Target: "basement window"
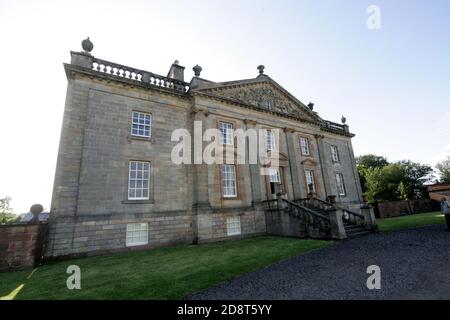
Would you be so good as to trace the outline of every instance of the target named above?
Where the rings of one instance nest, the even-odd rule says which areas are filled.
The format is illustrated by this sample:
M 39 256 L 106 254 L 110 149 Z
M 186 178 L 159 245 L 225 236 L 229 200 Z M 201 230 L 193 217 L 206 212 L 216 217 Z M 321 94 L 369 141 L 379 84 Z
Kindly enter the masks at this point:
M 148 244 L 148 223 L 130 223 L 132 224 L 127 224 L 126 235 L 126 245 L 127 247 L 131 246 L 144 245 Z
M 234 216 L 230 217 L 227 217 L 227 234 L 228 236 L 239 235 L 241 234 L 241 225 L 240 216 Z

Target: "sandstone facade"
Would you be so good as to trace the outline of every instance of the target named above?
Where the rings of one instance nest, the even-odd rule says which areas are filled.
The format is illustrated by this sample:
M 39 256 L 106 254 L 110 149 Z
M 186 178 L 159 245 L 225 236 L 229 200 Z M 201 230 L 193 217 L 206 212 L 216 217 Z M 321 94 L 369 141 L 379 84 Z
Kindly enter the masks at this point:
M 174 62 L 167 78 L 98 59 L 86 52 L 72 52 L 72 63 L 64 65 L 68 81 L 68 85 L 49 224 L 49 239 L 46 249 L 46 257 L 96 253 L 181 243 L 206 242 L 266 233 L 268 228 L 264 208 L 264 201 L 273 198 L 270 177 L 261 175 L 257 164 L 235 164 L 236 197 L 224 197 L 221 168 L 220 164 L 175 164 L 171 159 L 171 151 L 178 142 L 170 140 L 173 130 L 184 128 L 193 134 L 194 121 L 201 121 L 203 129 L 218 128 L 220 122 L 230 123 L 234 129 L 280 129 L 279 143 L 281 183 L 288 199 L 305 198 L 308 192 L 306 169 L 313 172 L 317 197 L 323 199 L 333 194 L 342 206 L 359 209 L 361 201 L 361 191 L 348 126 L 327 121 L 319 117 L 317 113 L 291 95 L 263 72 L 254 79 L 217 83 L 195 76 L 189 83 L 184 81 L 184 68 Z M 150 163 L 148 196 L 138 200 L 129 198 L 130 161 L 146 162 Z M 151 137 L 139 137 L 132 134 L 132 112 L 151 115 Z M 137 246 L 127 244 L 127 232 L 129 224 L 146 224 L 147 241 Z M 309 155 L 302 155 L 300 137 L 308 139 Z M 338 190 L 336 174 L 342 175 L 345 192 Z M 338 160 L 333 160 L 331 148 L 337 148 Z M 230 220 L 240 232 L 230 232 Z

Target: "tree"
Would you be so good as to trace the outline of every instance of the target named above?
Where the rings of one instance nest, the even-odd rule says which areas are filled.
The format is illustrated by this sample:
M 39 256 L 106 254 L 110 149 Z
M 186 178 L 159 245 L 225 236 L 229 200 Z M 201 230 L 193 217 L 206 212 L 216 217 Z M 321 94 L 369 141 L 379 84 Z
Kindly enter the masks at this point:
M 404 172 L 404 178 L 402 181 L 405 185 L 407 197 L 409 199 L 417 199 L 426 198 L 428 195 L 427 189 L 425 183 L 431 180 L 433 176 L 433 170 L 431 166 L 421 164 L 409 161 L 401 161 L 396 163 L 403 168 Z
M 357 170 L 359 175 L 361 187 L 363 192 L 367 191 L 366 180 L 366 173 L 368 169 L 378 168 L 382 168 L 387 165 L 389 164 L 389 163 L 385 157 L 379 156 L 372 154 L 365 154 L 367 155 L 363 155 L 356 158 Z
M 382 201 L 412 199 L 419 199 L 427 196 L 426 187 L 424 183 L 430 180 L 433 171 L 430 166 L 408 161 L 400 161 L 381 167 L 370 168 L 365 170 L 366 188 L 365 194 L 369 202 Z
M 1 199 L 0 200 L 0 225 L 1 223 L 5 223 L 16 222 L 19 218 L 19 217 L 13 213 L 13 210 L 10 206 L 11 197 L 6 197 Z
M 404 177 L 404 173 L 401 167 L 397 164 L 389 164 L 383 167 L 370 168 L 365 171 L 366 186 L 366 190 L 365 194 L 369 202 L 382 201 L 397 200 L 400 198 L 399 189 L 399 185 Z
M 444 183 L 450 183 L 450 155 L 444 160 L 436 164 L 436 168 L 438 169 L 439 175 L 439 182 Z
M 389 164 L 389 163 L 385 157 L 372 154 L 365 154 L 367 155 L 363 155 L 356 158 L 356 163 L 359 168 L 366 168 L 364 169 L 373 168 L 381 168 Z

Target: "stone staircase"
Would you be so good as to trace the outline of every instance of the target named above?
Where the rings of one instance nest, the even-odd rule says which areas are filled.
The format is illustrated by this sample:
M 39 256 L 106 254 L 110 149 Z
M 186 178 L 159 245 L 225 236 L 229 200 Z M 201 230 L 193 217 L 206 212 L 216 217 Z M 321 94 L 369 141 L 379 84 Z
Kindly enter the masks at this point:
M 353 238 L 373 233 L 371 230 L 367 230 L 364 226 L 365 225 L 360 225 L 349 221 L 345 221 L 343 222 L 345 231 L 348 238 Z M 315 207 L 309 206 L 308 208 L 316 213 L 327 216 L 327 214 L 326 210 L 322 207 L 319 206 Z M 356 214 L 349 211 L 345 210 L 349 213 Z
M 275 210 L 286 213 L 296 219 L 300 224 L 306 237 L 317 238 L 331 238 L 335 239 L 354 238 L 370 234 L 374 232 L 377 228 L 367 229 L 365 225 L 365 218 L 363 214 L 351 211 L 344 208 L 340 208 L 329 202 L 315 198 L 306 198 L 304 199 L 298 199 L 294 201 L 283 199 L 281 201 L 282 206 L 280 208 L 277 200 L 271 200 L 268 204 Z M 341 210 L 340 218 L 336 215 L 337 210 Z M 291 221 L 290 223 L 296 224 L 296 222 Z
M 344 228 L 346 232 L 346 234 L 348 238 L 352 238 L 370 234 L 373 232 L 369 230 L 368 230 L 363 226 L 350 223 L 346 222 L 344 222 Z

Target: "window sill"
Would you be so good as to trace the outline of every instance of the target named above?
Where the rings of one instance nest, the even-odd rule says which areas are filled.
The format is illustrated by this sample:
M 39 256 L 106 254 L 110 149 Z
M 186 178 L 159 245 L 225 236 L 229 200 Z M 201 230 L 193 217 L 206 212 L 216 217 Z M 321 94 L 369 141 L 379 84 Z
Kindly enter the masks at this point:
M 154 200 L 124 200 L 120 203 L 125 204 L 154 204 Z
M 241 199 L 237 196 L 228 197 L 222 196 L 222 200 L 238 200 Z
M 141 246 L 148 245 L 148 240 L 147 242 L 143 242 L 131 243 L 126 243 L 126 247 L 127 247 Z
M 134 140 L 140 141 L 153 142 L 153 141 L 152 137 L 142 137 L 138 136 L 128 135 L 128 139 L 126 139 L 130 142 Z
M 239 236 L 242 234 L 240 233 L 227 233 L 228 238 L 229 237 L 234 237 Z

